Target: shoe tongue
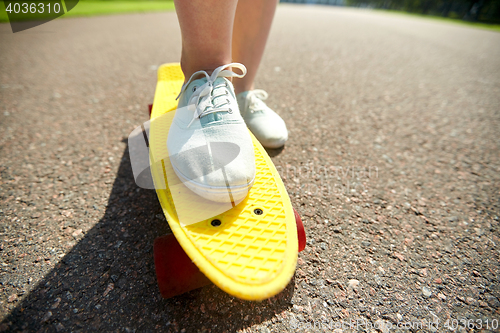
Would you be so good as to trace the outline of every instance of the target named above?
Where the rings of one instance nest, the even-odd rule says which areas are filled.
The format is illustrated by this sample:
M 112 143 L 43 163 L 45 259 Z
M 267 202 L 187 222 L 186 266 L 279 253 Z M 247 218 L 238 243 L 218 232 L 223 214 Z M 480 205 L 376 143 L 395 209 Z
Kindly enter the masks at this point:
M 219 77 L 214 81 L 214 85 L 223 84 L 225 85 L 226 81 L 225 83 L 225 78 L 223 77 Z
M 226 112 L 214 112 L 209 114 L 208 114 L 200 119 L 202 126 L 204 126 L 213 122 L 223 120 L 227 117 L 225 116 Z M 226 85 L 226 81 L 223 77 L 219 77 L 214 81 L 213 86 L 213 90 L 214 88 L 213 94 L 218 95 L 224 93 L 219 90 L 220 89 L 227 89 Z M 216 98 L 214 98 L 213 102 L 217 104 L 217 100 L 220 99 L 226 99 L 226 97 L 220 96 Z M 220 100 L 219 103 L 220 105 Z
M 186 89 L 187 97 L 190 97 L 195 92 L 194 88 L 198 89 L 202 86 L 207 83 L 207 78 L 204 77 L 199 79 L 194 80 L 190 83 Z M 225 87 L 225 82 L 224 78 L 220 77 L 216 79 L 214 83 L 213 84 L 215 90 L 217 86 L 223 84 Z
M 240 111 L 245 118 L 251 114 L 259 113 L 263 113 L 264 111 L 265 105 L 263 101 L 257 97 L 255 96 L 248 96 L 249 94 L 252 95 L 253 91 L 244 91 L 246 92 L 242 92 L 237 95 L 238 105 L 239 103 L 240 108 L 243 108 Z M 247 99 L 248 98 L 251 100 L 247 101 Z M 252 109 L 252 112 L 250 112 L 250 109 Z
M 255 96 L 251 96 L 251 100 L 250 102 L 249 109 L 251 109 L 253 113 L 263 113 L 265 109 L 266 105 L 261 99 L 254 95 Z

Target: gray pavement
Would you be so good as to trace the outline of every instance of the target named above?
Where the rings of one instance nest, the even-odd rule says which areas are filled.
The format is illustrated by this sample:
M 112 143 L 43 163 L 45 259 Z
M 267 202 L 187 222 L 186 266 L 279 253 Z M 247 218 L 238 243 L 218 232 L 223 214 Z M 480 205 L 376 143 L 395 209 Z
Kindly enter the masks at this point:
M 358 320 L 360 332 L 405 323 L 414 331 L 446 331 L 444 324 L 463 326 L 462 317 L 495 332 L 493 322 L 500 319 L 499 257 L 500 175 L 500 33 L 418 18 L 335 7 L 280 5 L 256 84 L 270 93 L 269 104 L 286 120 L 291 136 L 284 150 L 271 152 L 289 191 L 293 204 L 304 217 L 309 247 L 300 254 L 296 276 L 284 292 L 264 302 L 246 302 L 233 298 L 212 285 L 169 300 L 161 299 L 156 284 L 152 252 L 153 240 L 168 230 L 154 191 L 138 189 L 133 180 L 126 144 L 127 135 L 147 118 L 147 105 L 153 98 L 158 64 L 179 60 L 180 34 L 175 12 L 84 18 L 59 19 L 28 31 L 12 34 L 8 25 L 0 24 L 0 299 L 1 331 L 223 332 L 350 331 L 348 323 Z M 432 327 L 425 323 L 438 318 L 440 322 Z

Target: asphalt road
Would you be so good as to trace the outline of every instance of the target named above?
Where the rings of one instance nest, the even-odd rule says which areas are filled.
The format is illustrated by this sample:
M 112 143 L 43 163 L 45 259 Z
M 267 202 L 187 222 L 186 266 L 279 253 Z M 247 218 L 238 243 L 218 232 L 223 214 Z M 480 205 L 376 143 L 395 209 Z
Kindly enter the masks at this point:
M 399 322 L 411 326 L 413 331 L 445 331 L 445 324 L 463 327 L 462 317 L 492 331 L 500 318 L 499 248 L 500 148 L 500 33 L 418 18 L 333 7 L 280 5 L 256 84 L 270 93 L 269 104 L 285 118 L 291 136 L 284 150 L 271 152 L 297 209 L 304 217 L 309 247 L 300 254 L 296 276 L 284 292 L 262 303 L 240 301 L 211 286 L 168 300 L 161 299 L 156 284 L 152 252 L 153 240 L 168 230 L 154 191 L 136 188 L 133 179 L 125 141 L 130 131 L 147 119 L 147 104 L 152 102 L 158 65 L 180 59 L 180 34 L 175 12 L 83 18 L 59 19 L 28 31 L 12 34 L 8 25 L 0 24 L 0 220 L 0 331 L 52 332 L 83 331 L 149 332 L 158 331 L 203 332 L 262 332 L 350 330 L 348 323 L 358 320 L 358 329 L 374 330 L 368 325 L 377 325 L 381 331 Z M 428 321 L 440 320 L 430 328 Z

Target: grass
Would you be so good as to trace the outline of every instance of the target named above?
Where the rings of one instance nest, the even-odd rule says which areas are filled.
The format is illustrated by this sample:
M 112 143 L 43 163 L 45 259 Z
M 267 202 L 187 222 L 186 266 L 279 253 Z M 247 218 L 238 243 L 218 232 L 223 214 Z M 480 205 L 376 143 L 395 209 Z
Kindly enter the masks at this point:
M 116 1 L 80 0 L 78 4 L 70 11 L 61 17 L 90 16 L 138 12 L 149 12 L 174 10 L 174 5 L 173 1 L 159 1 L 155 0 L 147 1 L 137 1 L 139 0 L 123 1 L 118 0 Z M 0 22 L 9 22 L 8 16 L 4 5 L 0 5 Z
M 438 21 L 455 24 L 463 25 L 476 28 L 484 29 L 492 31 L 500 32 L 500 24 L 492 24 L 479 22 L 475 22 L 465 21 L 461 19 L 441 17 L 442 16 L 426 15 L 406 12 L 394 10 L 376 9 L 378 11 L 385 13 L 397 15 L 401 15 L 412 16 L 432 20 Z

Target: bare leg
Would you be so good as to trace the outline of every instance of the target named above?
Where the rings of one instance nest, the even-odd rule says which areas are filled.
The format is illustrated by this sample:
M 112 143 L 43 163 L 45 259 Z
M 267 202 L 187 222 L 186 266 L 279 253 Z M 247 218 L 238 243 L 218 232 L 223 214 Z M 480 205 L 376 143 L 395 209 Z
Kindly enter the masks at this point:
M 248 71 L 245 77 L 241 79 L 234 79 L 233 84 L 237 94 L 254 88 L 253 84 L 265 47 L 278 0 L 239 0 L 234 21 L 232 44 L 232 51 L 233 61 L 241 63 L 246 66 Z
M 175 0 L 175 6 L 181 30 L 182 38 L 182 44 L 181 67 L 187 81 L 193 73 L 200 70 L 204 70 L 210 73 L 216 68 L 231 62 L 231 45 L 233 26 L 237 3 L 237 0 Z

